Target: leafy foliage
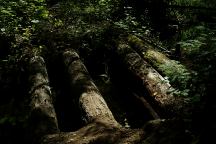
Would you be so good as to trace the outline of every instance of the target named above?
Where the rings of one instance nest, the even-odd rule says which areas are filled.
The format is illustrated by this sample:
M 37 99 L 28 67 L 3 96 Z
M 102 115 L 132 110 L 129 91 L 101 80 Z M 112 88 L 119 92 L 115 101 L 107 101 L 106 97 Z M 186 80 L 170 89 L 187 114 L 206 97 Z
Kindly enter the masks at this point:
M 4 144 L 4 140 L 8 139 L 9 143 L 14 143 L 13 139 L 20 139 L 24 137 L 21 134 L 27 123 L 27 113 L 25 96 L 27 92 L 22 88 L 27 89 L 27 84 L 23 81 L 25 81 L 24 75 L 23 62 L 25 56 L 40 54 L 44 46 L 40 44 L 36 41 L 38 34 L 39 25 L 45 21 L 49 21 L 49 11 L 47 10 L 45 0 L 0 0 L 0 87 L 1 98 L 0 113 L 0 134 L 1 140 Z M 6 129 L 4 132 L 4 128 Z
M 29 45 L 32 45 L 32 41 L 35 36 L 36 32 L 37 34 L 38 24 L 42 21 L 47 20 L 49 16 L 49 13 L 45 6 L 46 6 L 45 1 L 43 0 L 7 0 L 3 1 L 0 1 L 0 25 L 1 37 L 5 37 L 9 38 L 10 45 L 11 47 L 10 51 L 10 55 L 14 55 L 14 56 L 25 52 L 23 50 L 21 47 Z M 19 60 L 19 56 L 15 58 Z
M 191 79 L 191 73 L 189 73 L 185 67 L 177 61 L 174 61 L 174 60 L 169 63 L 167 63 L 160 65 L 160 69 L 167 77 L 167 78 L 174 87 L 178 89 L 173 91 L 173 93 L 176 95 L 181 96 L 185 96 L 185 97 L 189 95 L 189 91 L 188 86 Z
M 178 5 L 187 6 L 201 6 L 211 8 L 215 8 L 216 4 L 216 2 L 213 0 L 174 0 L 169 3 Z
M 181 46 L 186 59 L 190 59 L 190 63 L 194 64 L 190 66 L 195 72 L 196 70 L 196 75 L 194 75 L 193 86 L 194 91 L 195 95 L 203 96 L 207 94 L 208 89 L 213 89 L 211 88 L 214 84 L 214 79 L 213 75 L 216 74 L 215 67 L 215 59 L 216 51 L 215 44 L 216 46 L 215 35 L 215 27 L 211 27 L 210 25 L 206 25 L 202 24 L 197 26 L 192 27 L 183 33 L 182 40 L 180 43 Z

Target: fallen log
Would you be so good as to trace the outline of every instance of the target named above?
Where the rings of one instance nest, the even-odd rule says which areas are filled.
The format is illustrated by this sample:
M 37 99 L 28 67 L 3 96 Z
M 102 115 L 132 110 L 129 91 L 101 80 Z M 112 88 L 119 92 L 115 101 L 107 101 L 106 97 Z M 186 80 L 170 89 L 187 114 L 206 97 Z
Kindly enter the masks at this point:
M 62 132 L 57 134 L 53 134 L 45 136 L 41 144 L 59 144 L 57 143 L 66 144 L 139 144 L 137 143 L 144 144 L 180 144 L 184 143 L 185 144 L 189 144 L 188 138 L 185 133 L 184 127 L 184 123 L 182 121 L 178 120 L 171 120 L 159 119 L 157 120 L 153 120 L 146 123 L 142 129 L 133 129 L 119 128 L 115 128 L 100 122 L 91 123 L 75 132 L 70 132 L 66 133 Z
M 33 138 L 34 139 L 38 139 L 42 136 L 46 134 L 50 134 L 59 132 L 56 114 L 55 111 L 53 104 L 52 96 L 49 84 L 48 76 L 46 68 L 45 62 L 42 57 L 38 56 L 34 56 L 36 57 L 31 58 L 28 67 L 29 77 L 28 79 L 30 87 L 30 91 L 29 92 L 31 100 L 30 105 L 30 118 L 31 134 Z
M 112 124 L 118 125 L 112 113 L 108 107 L 105 101 L 101 95 L 98 89 L 89 75 L 89 74 L 85 66 L 80 59 L 78 55 L 75 51 L 69 50 L 71 51 L 68 51 L 64 52 L 63 56 L 65 67 L 66 67 L 69 78 L 71 88 L 72 92 L 78 101 L 82 114 L 84 120 L 88 123 L 96 120 L 103 119 L 103 121 L 109 121 L 109 123 L 114 123 Z
M 74 132 L 62 132 L 55 134 L 45 135 L 41 141 L 41 144 L 54 144 L 58 143 L 67 144 L 99 144 L 97 143 L 105 144 L 109 144 L 113 143 L 118 144 L 131 144 L 142 143 L 142 141 L 146 141 L 142 144 L 147 144 L 152 141 L 154 142 L 152 144 L 160 143 L 165 141 L 165 143 L 171 140 L 176 144 L 181 143 L 186 143 L 184 138 L 185 134 L 182 126 L 175 123 L 171 120 L 163 120 L 151 121 L 146 124 L 143 129 L 131 129 L 122 127 L 115 119 L 112 114 L 107 105 L 96 86 L 93 82 L 86 68 L 75 51 L 71 50 L 70 51 L 66 51 L 63 55 L 65 67 L 66 67 L 69 78 L 73 98 L 77 98 L 81 109 L 83 113 L 82 114 L 86 121 L 87 125 L 78 130 Z M 167 134 L 170 137 L 164 138 Z M 159 130 L 162 130 L 163 132 L 158 133 Z M 173 135 L 169 135 L 171 130 Z M 148 134 L 144 133 L 148 130 Z
M 142 57 L 154 66 L 157 67 L 162 64 L 166 63 L 170 61 L 170 59 L 160 52 L 154 49 L 150 44 L 146 43 L 144 43 L 144 41 L 133 35 L 129 35 L 127 39 L 129 43 L 134 49 L 136 51 L 141 54 Z
M 163 75 L 168 77 L 168 78 L 174 87 L 175 84 L 175 88 L 182 90 L 186 89 L 187 84 L 189 81 L 191 77 L 190 78 L 190 73 L 183 65 L 178 63 L 179 62 L 170 59 L 164 54 L 158 51 L 149 44 L 146 42 L 133 35 L 129 35 L 127 38 L 128 43 L 134 48 L 134 50 L 138 52 L 142 58 L 146 60 L 149 63 L 158 71 Z M 175 76 L 177 75 L 178 77 Z
M 173 90 L 173 89 L 169 83 L 150 65 L 143 59 L 142 60 L 141 56 L 128 45 L 124 43 L 120 43 L 117 47 L 116 52 L 122 62 L 132 74 L 140 80 L 142 81 L 142 87 L 147 89 L 148 93 L 151 97 L 156 102 L 157 106 L 165 112 L 167 116 L 172 115 L 172 116 L 181 114 L 182 110 L 182 104 L 184 104 L 184 100 L 180 97 L 174 96 L 169 92 Z

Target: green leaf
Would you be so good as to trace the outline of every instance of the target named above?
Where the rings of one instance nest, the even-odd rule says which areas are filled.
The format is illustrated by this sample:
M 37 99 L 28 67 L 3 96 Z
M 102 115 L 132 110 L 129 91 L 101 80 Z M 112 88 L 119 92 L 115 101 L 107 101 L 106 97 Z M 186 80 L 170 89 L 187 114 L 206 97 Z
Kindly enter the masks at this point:
M 2 8 L 1 13 L 6 14 L 10 16 L 14 16 L 13 15 L 11 12 L 11 11 L 3 9 Z
M 33 23 L 39 23 L 39 20 L 33 19 L 35 20 L 30 21 Z

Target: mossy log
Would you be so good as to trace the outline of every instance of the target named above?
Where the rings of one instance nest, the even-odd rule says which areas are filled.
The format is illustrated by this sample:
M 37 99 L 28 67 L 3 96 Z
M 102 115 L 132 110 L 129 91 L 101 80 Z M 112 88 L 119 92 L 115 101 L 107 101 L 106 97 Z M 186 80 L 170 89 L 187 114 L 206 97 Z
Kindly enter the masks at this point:
M 129 43 L 134 49 L 135 50 L 146 60 L 152 65 L 157 68 L 158 67 L 162 64 L 169 63 L 171 60 L 164 54 L 156 50 L 156 49 L 146 42 L 137 37 L 133 35 L 129 35 L 127 38 L 127 39 Z
M 173 90 L 173 89 L 169 83 L 150 65 L 143 59 L 142 59 L 140 55 L 128 45 L 123 42 L 118 45 L 116 52 L 122 62 L 127 68 L 134 76 L 139 78 L 142 82 L 142 87 L 147 89 L 148 93 L 153 99 L 160 108 L 161 109 L 166 112 L 166 115 L 172 115 L 172 116 L 180 114 L 182 109 L 182 105 L 184 102 L 182 98 L 174 96 L 169 92 Z
M 45 62 L 42 57 L 38 56 L 33 56 L 35 57 L 31 58 L 28 67 L 29 75 L 28 82 L 29 80 L 30 89 L 29 93 L 31 98 L 30 107 L 30 118 L 31 134 L 34 138 L 38 139 L 41 135 L 42 136 L 46 134 L 50 134 L 59 132 L 56 114 L 55 111 L 53 104 L 52 96 L 49 84 L 48 76 L 46 68 Z
M 180 64 L 176 61 L 170 59 L 164 54 L 155 49 L 154 47 L 143 40 L 133 35 L 129 35 L 127 38 L 128 43 L 132 46 L 132 48 L 139 53 L 142 58 L 143 58 L 148 62 L 156 69 L 162 73 L 160 74 L 162 74 L 170 78 L 171 79 L 175 79 L 171 76 L 180 75 L 182 75 L 182 77 L 185 77 L 185 73 L 187 76 L 185 80 L 184 78 L 184 81 L 188 81 L 190 77 L 190 72 L 181 64 Z M 175 81 L 176 85 L 181 89 L 182 87 L 185 88 L 184 83 L 179 80 Z M 169 67 L 169 71 L 164 68 L 162 67 Z

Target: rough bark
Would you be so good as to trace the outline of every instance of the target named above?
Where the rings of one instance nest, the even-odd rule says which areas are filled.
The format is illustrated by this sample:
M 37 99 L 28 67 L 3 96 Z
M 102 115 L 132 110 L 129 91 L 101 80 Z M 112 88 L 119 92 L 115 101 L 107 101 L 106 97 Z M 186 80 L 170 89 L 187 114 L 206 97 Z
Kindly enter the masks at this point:
M 79 58 L 78 54 L 75 51 L 71 50 L 70 51 L 66 51 L 63 55 L 65 67 L 67 68 L 67 72 L 69 76 L 70 85 L 75 98 L 78 99 L 79 105 L 82 112 L 83 119 L 88 123 L 96 120 L 101 120 L 109 122 L 110 124 L 119 125 L 116 121 L 112 113 L 108 107 L 105 101 L 101 95 L 98 89 L 89 75 L 89 74 L 85 66 Z
M 153 66 L 157 67 L 161 64 L 164 64 L 170 61 L 170 59 L 160 52 L 156 50 L 149 44 L 144 42 L 144 41 L 133 35 L 129 35 L 128 37 L 128 41 L 131 46 L 134 47 L 135 50 L 139 53 L 140 53 L 143 58 L 150 62 Z
M 135 144 L 139 143 L 148 144 L 157 144 L 155 143 L 167 144 L 167 142 L 172 140 L 174 144 L 186 143 L 185 138 L 185 134 L 182 125 L 176 125 L 176 123 L 169 120 L 164 120 L 152 121 L 147 124 L 141 129 L 130 129 L 122 127 L 114 118 L 105 101 L 102 97 L 99 91 L 95 85 L 90 77 L 88 72 L 86 68 L 79 58 L 78 54 L 72 50 L 70 51 L 66 51 L 63 55 L 64 63 L 67 68 L 67 72 L 69 75 L 69 79 L 74 98 L 78 98 L 80 109 L 84 112 L 82 113 L 88 124 L 80 129 L 74 132 L 70 132 L 64 133 L 64 132 L 53 134 L 45 135 L 41 140 L 40 144 L 55 144 L 59 143 L 64 144 L 99 144 L 97 143 L 106 144 Z M 148 133 L 144 132 L 147 131 Z M 169 137 L 166 136 L 169 135 Z
M 181 64 L 177 61 L 169 59 L 166 55 L 161 52 L 157 51 L 152 45 L 147 42 L 144 41 L 133 35 L 128 35 L 128 40 L 129 44 L 133 47 L 133 49 L 139 53 L 141 57 L 154 67 L 158 72 L 164 76 L 166 76 L 170 82 L 170 83 L 175 90 L 173 92 L 175 95 L 180 96 L 184 96 L 188 95 L 189 88 L 190 82 L 192 79 L 192 75 L 190 71 L 183 65 Z M 189 101 L 185 98 L 185 106 L 183 107 L 187 107 L 187 110 L 190 106 Z M 176 53 L 176 57 L 180 56 L 180 53 L 178 52 L 179 47 L 176 47 Z M 189 114 L 188 112 L 184 111 L 184 115 Z
M 176 115 L 181 113 L 182 107 L 183 99 L 179 97 L 175 97 L 169 92 L 173 89 L 169 83 L 150 65 L 143 59 L 142 60 L 141 56 L 128 45 L 124 43 L 123 44 L 119 44 L 116 51 L 121 60 L 126 66 L 131 73 L 137 77 L 142 81 L 143 88 L 145 87 L 150 95 L 161 109 L 165 110 L 167 114 L 172 114 Z
M 46 68 L 45 62 L 42 57 L 38 56 L 34 56 L 36 57 L 31 58 L 29 64 L 28 69 L 29 67 L 29 84 L 31 89 L 30 89 L 29 93 L 31 97 L 30 108 L 30 121 L 32 128 L 32 135 L 37 138 L 46 134 L 50 134 L 59 132 L 58 125 L 55 110 L 53 105 L 52 96 L 49 84 L 48 76 Z
M 189 144 L 189 142 L 185 133 L 184 128 L 183 122 L 179 120 L 171 120 L 159 119 L 157 120 L 150 121 L 141 129 L 130 129 L 114 127 L 105 124 L 98 121 L 98 122 L 91 123 L 75 132 L 63 133 L 49 135 L 45 136 L 41 143 L 42 144 L 159 144 L 157 143 L 164 144 Z
M 149 44 L 146 42 L 133 35 L 129 35 L 128 37 L 128 41 L 131 46 L 135 48 L 133 49 L 138 52 L 141 56 L 142 57 L 147 61 L 156 69 L 164 74 L 167 72 L 162 71 L 160 68 L 161 65 L 172 65 L 173 69 L 181 69 L 183 68 L 182 65 L 173 63 L 173 60 L 169 59 L 166 55 L 158 51 Z M 185 68 L 184 72 L 188 72 L 189 71 Z
M 139 142 L 144 136 L 144 132 L 141 130 L 133 130 L 124 128 L 114 127 L 106 123 L 97 121 L 98 122 L 95 122 L 91 123 L 75 132 L 57 134 L 45 136 L 42 142 L 42 144 L 55 144 L 61 142 L 59 143 L 66 144 L 115 144 L 122 144 L 129 143 L 131 144 Z

